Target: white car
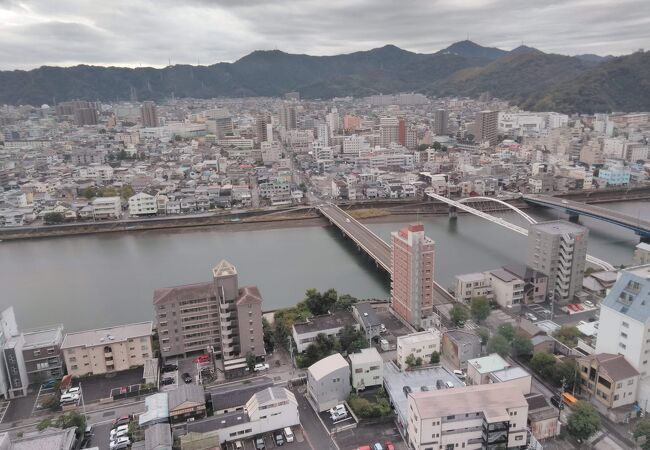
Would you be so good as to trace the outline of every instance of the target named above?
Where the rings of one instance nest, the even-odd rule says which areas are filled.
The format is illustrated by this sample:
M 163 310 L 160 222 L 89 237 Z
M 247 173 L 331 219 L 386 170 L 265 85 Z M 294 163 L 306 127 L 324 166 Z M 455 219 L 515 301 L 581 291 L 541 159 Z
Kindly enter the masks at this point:
M 114 434 L 111 434 L 110 439 L 110 441 L 117 441 L 122 438 L 127 436 L 128 432 L 128 428 L 127 430 L 122 430 Z
M 80 394 L 81 390 L 81 388 L 79 387 L 74 387 L 70 388 L 64 393 L 69 394 Z
M 129 427 L 128 423 L 127 425 L 122 425 L 118 427 L 111 430 L 110 433 L 110 439 L 113 440 L 115 439 L 115 436 L 119 435 L 119 434 L 124 432 L 128 432 Z
M 61 404 L 70 403 L 74 403 L 78 401 L 80 397 L 79 394 L 74 394 L 64 393 L 60 398 L 60 402 Z
M 536 322 L 538 320 L 536 316 L 534 314 L 530 313 L 526 313 L 526 318 L 532 322 Z
M 594 307 L 594 303 L 590 301 L 586 300 L 588 301 L 584 301 L 584 305 L 590 308 L 593 308 Z
M 344 410 L 342 411 L 339 410 L 331 414 L 330 417 L 333 422 L 346 418 L 348 415 L 347 411 Z
M 265 363 L 259 363 L 254 366 L 254 371 L 257 372 L 267 370 L 270 368 L 269 364 Z
M 112 450 L 118 447 L 122 447 L 130 445 L 130 439 L 125 436 L 110 442 L 110 449 Z
M 345 405 L 343 404 L 339 404 L 335 406 L 328 411 L 330 414 L 334 414 L 338 412 L 345 412 L 346 410 Z

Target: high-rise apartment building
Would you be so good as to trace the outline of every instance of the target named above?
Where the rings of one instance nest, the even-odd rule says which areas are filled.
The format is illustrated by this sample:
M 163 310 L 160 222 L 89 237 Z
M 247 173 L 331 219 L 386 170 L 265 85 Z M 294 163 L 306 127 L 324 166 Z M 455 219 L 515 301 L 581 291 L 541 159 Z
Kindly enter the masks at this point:
M 434 112 L 434 121 L 433 128 L 434 134 L 440 136 L 448 134 L 448 119 L 449 115 L 447 110 L 439 109 Z
M 474 125 L 474 130 L 475 142 L 483 143 L 484 142 L 489 142 L 490 147 L 497 144 L 498 132 L 498 119 L 499 111 L 481 111 L 476 114 Z
M 361 120 L 359 117 L 355 116 L 346 115 L 345 117 L 344 115 L 344 130 L 347 132 L 353 132 L 359 129 L 361 125 Z
M 157 110 L 156 104 L 152 101 L 144 101 L 140 108 L 140 115 L 142 126 L 149 128 L 158 127 L 159 125 Z
M 58 116 L 72 118 L 77 126 L 92 125 L 97 125 L 98 121 L 97 110 L 96 104 L 88 101 L 74 100 L 76 101 L 61 102 L 56 105 L 56 111 Z
M 332 108 L 331 112 L 326 115 L 326 121 L 331 133 L 336 133 L 339 131 L 340 125 L 340 116 L 337 109 L 336 108 Z
M 403 119 L 399 119 L 398 122 L 398 143 L 403 146 L 406 146 L 407 132 L 407 125 L 405 120 Z
M 271 118 L 266 114 L 261 114 L 256 118 L 255 129 L 258 142 L 260 143 L 268 140 L 269 135 L 268 134 L 268 129 L 267 125 L 271 124 Z
M 224 360 L 229 360 L 245 356 L 249 351 L 260 357 L 265 354 L 263 338 L 261 305 L 262 299 L 258 289 L 254 286 L 239 288 L 237 269 L 228 261 L 222 260 L 213 270 L 213 282 L 201 283 L 154 290 L 153 302 L 159 331 L 161 353 L 164 358 L 172 356 L 206 352 L 211 347 L 215 353 L 221 353 Z
M 434 261 L 435 242 L 425 235 L 423 224 L 412 224 L 407 227 L 392 233 L 392 268 L 391 291 L 391 306 L 400 317 L 417 328 L 427 328 L 432 326 L 433 316 Z
M 392 117 L 381 117 L 380 120 L 380 130 L 381 146 L 388 147 L 392 143 L 397 143 L 399 140 L 399 130 L 400 122 L 398 118 Z
M 317 140 L 322 146 L 326 147 L 330 145 L 330 130 L 329 126 L 325 123 L 321 123 L 323 124 L 318 125 L 317 132 Z
M 296 110 L 295 106 L 286 103 L 281 106 L 280 112 L 280 125 L 284 127 L 286 131 L 287 130 L 292 130 L 297 128 Z
M 548 276 L 547 293 L 559 302 L 569 302 L 581 288 L 584 274 L 587 250 L 588 234 L 588 229 L 582 226 L 565 221 L 549 221 L 530 225 L 528 239 L 528 266 Z

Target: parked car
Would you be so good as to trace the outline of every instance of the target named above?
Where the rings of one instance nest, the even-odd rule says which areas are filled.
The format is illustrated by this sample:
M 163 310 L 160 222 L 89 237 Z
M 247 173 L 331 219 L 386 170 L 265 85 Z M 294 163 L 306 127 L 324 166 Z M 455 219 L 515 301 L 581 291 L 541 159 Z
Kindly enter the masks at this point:
M 110 439 L 113 440 L 119 433 L 128 432 L 129 426 L 128 424 L 124 424 L 112 429 L 110 432 Z
M 284 436 L 287 443 L 290 443 L 294 441 L 294 435 L 291 429 L 291 427 L 285 427 L 283 431 L 284 431 Z
M 60 403 L 63 404 L 70 404 L 78 402 L 80 398 L 79 394 L 72 394 L 64 393 L 60 398 Z
M 188 384 L 192 383 L 193 379 L 193 378 L 188 372 L 182 374 L 182 378 L 185 383 Z
M 269 364 L 265 363 L 259 363 L 254 366 L 254 371 L 257 372 L 267 370 L 270 368 Z
M 383 450 L 383 446 L 380 443 L 376 442 L 378 443 L 373 444 L 372 449 L 373 450 Z
M 594 303 L 588 300 L 587 300 L 583 302 L 585 306 L 590 307 L 588 308 L 592 308 L 594 307 Z
M 235 450 L 241 450 L 243 449 L 243 445 L 242 445 L 241 441 L 235 441 L 234 446 Z
M 526 313 L 526 318 L 532 322 L 536 322 L 538 320 L 536 316 L 534 314 L 530 313 Z
M 584 307 L 580 304 L 574 304 L 575 308 L 576 306 L 576 311 L 584 311 Z
M 446 387 L 445 383 L 441 379 L 437 379 L 439 380 L 436 380 L 436 388 L 439 389 L 445 389 Z
M 168 372 L 172 372 L 178 370 L 178 366 L 175 364 L 169 363 L 162 366 L 161 371 L 164 373 Z
M 564 404 L 561 400 L 559 396 L 555 395 L 553 396 L 552 396 L 550 400 L 552 405 L 556 407 L 561 410 L 564 409 Z
M 64 393 L 69 394 L 81 394 L 81 388 L 79 387 L 71 387 Z
M 395 450 L 394 444 L 390 441 L 386 441 L 384 447 L 385 445 L 385 450 Z
M 111 432 L 110 440 L 113 441 L 119 440 L 121 438 L 127 436 L 127 435 L 129 431 L 127 425 L 127 428 L 114 432 L 116 433 Z
M 412 392 L 412 390 L 410 386 L 404 386 L 403 389 L 403 391 L 406 397 Z
M 328 411 L 331 414 L 342 411 L 344 412 L 346 409 L 344 404 L 339 404 L 335 406 Z
M 109 447 L 111 450 L 115 450 L 119 447 L 120 448 L 126 448 L 131 443 L 129 438 L 125 436 L 113 441 L 111 441 Z
M 174 384 L 175 381 L 174 378 L 170 377 L 167 377 L 162 379 L 161 384 L 167 386 L 165 385 L 169 385 Z
M 262 436 L 255 438 L 255 449 L 258 450 L 265 450 L 265 442 L 263 437 Z
M 280 446 L 284 445 L 284 438 L 283 434 L 281 430 L 276 430 L 274 433 L 274 441 L 275 439 L 276 446 Z
M 42 388 L 45 389 L 51 389 L 56 385 L 57 381 L 58 380 L 52 379 L 51 379 L 42 384 Z
M 464 373 L 460 370 L 454 370 L 453 373 L 460 381 L 465 380 L 466 377 Z
M 336 412 L 330 414 L 330 417 L 333 422 L 334 422 L 347 418 L 348 414 L 347 411 L 343 410 L 342 411 L 338 410 L 340 411 L 334 411 Z
M 209 355 L 202 355 L 193 360 L 193 362 L 198 363 L 208 362 L 210 358 Z
M 129 423 L 131 419 L 131 416 L 127 415 L 114 419 L 112 426 L 114 428 L 124 425 Z

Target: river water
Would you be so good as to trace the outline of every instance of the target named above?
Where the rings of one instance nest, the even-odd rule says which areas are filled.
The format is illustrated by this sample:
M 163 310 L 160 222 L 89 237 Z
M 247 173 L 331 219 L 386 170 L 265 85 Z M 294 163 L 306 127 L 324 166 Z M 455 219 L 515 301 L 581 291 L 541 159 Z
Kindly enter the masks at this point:
M 263 296 L 265 310 L 292 305 L 301 300 L 306 289 L 313 287 L 323 290 L 331 287 L 360 298 L 388 298 L 388 280 L 367 257 L 360 253 L 332 227 L 298 227 L 259 231 L 235 231 L 200 229 L 98 235 L 0 242 L 0 307 L 14 306 L 20 327 L 24 329 L 62 322 L 71 331 L 152 319 L 151 299 L 155 288 L 210 280 L 212 267 L 225 257 L 238 267 L 241 285 L 257 284 Z M 420 216 L 428 235 L 436 241 L 435 277 L 444 287 L 451 287 L 456 274 L 492 269 L 508 264 L 525 262 L 526 242 L 524 237 L 474 216 L 462 215 L 454 222 L 443 216 Z M 620 227 L 582 217 L 580 222 L 590 228 L 589 253 L 613 264 L 630 264 L 638 236 Z M 650 219 L 650 202 L 627 202 L 602 205 L 641 218 Z M 369 227 L 388 241 L 391 232 L 408 223 L 407 218 L 389 223 L 368 223 Z M 550 209 L 529 209 L 528 213 L 536 218 L 549 220 L 564 216 Z M 514 223 L 525 225 L 523 219 L 513 212 L 498 214 Z

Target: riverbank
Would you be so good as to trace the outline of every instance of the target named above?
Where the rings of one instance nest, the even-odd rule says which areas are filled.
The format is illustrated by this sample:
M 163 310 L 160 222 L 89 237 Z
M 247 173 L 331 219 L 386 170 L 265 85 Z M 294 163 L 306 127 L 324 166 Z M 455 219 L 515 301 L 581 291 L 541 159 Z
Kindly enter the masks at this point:
M 241 211 L 234 213 L 210 213 L 192 216 L 160 217 L 120 221 L 88 222 L 29 227 L 0 228 L 0 241 L 61 237 L 105 233 L 137 232 L 159 230 L 188 230 L 214 228 L 225 231 L 244 231 L 327 225 L 327 221 L 318 215 L 316 210 L 308 206 L 274 209 Z M 394 221 L 396 217 L 410 221 L 411 217 L 445 215 L 449 212 L 445 203 L 410 199 L 408 200 L 389 200 L 350 202 L 341 202 L 339 206 L 348 210 L 355 218 L 372 223 L 383 223 Z M 650 200 L 650 186 L 641 188 L 604 190 L 586 193 L 579 192 L 562 195 L 561 197 L 588 203 L 600 203 Z M 475 208 L 488 213 L 509 210 L 506 206 L 487 201 L 474 204 Z M 523 200 L 515 199 L 507 201 L 517 208 L 524 209 L 530 207 Z

